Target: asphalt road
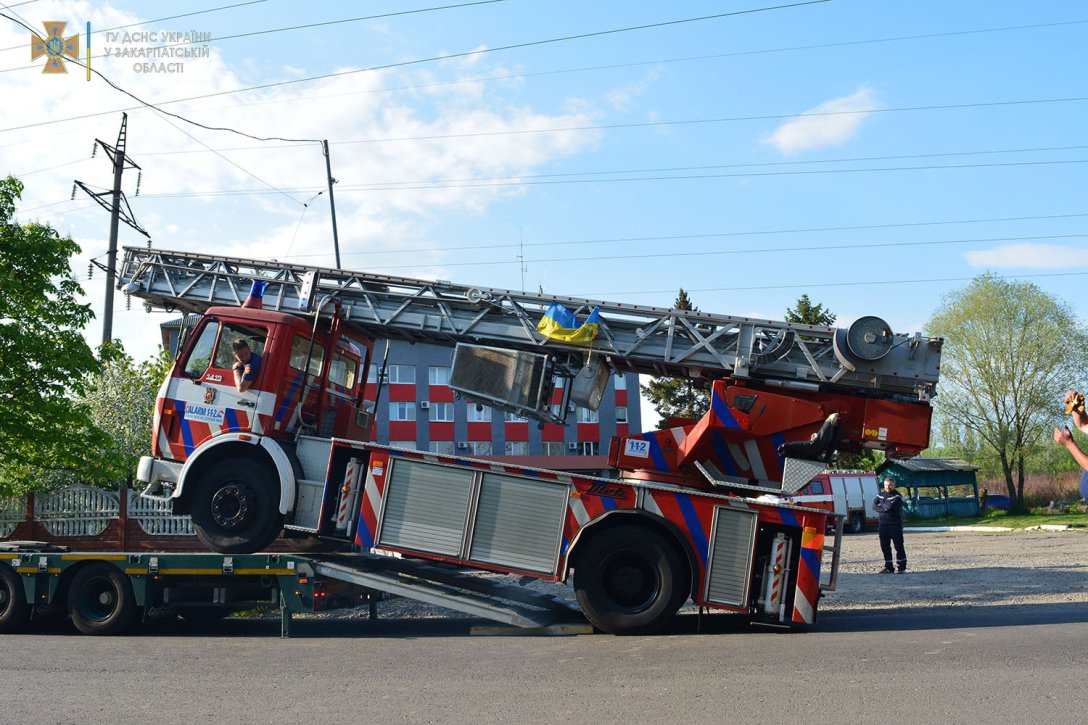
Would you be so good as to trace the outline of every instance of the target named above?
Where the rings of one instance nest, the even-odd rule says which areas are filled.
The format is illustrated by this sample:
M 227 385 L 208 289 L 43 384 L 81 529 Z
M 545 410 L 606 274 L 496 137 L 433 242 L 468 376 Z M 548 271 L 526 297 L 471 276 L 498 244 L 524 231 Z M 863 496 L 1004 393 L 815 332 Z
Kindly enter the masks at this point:
M 127 637 L 97 638 L 76 635 L 65 626 L 0 637 L 0 723 L 242 722 L 246 723 L 353 722 L 625 722 L 686 723 L 864 722 L 923 723 L 1084 722 L 1088 687 L 1088 611 L 1081 602 L 1018 607 L 965 607 L 825 613 L 810 631 L 784 633 L 750 628 L 744 621 L 725 615 L 706 616 L 699 633 L 695 616 L 680 617 L 668 633 L 651 637 L 575 636 L 571 637 L 469 636 L 469 620 L 298 621 L 293 640 L 278 638 L 278 622 L 229 620 L 209 631 L 195 632 L 183 624 L 161 624 Z

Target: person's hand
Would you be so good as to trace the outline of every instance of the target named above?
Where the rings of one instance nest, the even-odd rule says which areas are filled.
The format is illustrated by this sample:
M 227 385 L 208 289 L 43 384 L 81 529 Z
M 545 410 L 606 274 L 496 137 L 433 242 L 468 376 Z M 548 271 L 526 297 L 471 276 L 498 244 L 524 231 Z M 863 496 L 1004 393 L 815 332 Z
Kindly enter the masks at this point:
M 1073 444 L 1073 438 L 1071 432 L 1067 426 L 1063 426 L 1062 428 L 1055 427 L 1053 437 L 1055 442 L 1067 448 Z

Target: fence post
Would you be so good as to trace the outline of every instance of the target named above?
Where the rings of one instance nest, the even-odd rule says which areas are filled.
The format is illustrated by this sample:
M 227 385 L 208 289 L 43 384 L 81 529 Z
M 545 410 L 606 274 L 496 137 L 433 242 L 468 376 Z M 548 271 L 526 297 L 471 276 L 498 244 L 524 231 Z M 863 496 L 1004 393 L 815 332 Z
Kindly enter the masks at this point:
M 120 551 L 127 551 L 128 527 L 129 520 L 128 513 L 129 489 L 127 487 L 119 489 L 119 512 L 120 534 Z
M 35 510 L 35 495 L 32 491 L 27 493 L 26 502 L 26 510 L 25 514 L 28 527 L 28 539 L 33 540 L 37 538 L 34 534 L 35 520 L 34 514 Z

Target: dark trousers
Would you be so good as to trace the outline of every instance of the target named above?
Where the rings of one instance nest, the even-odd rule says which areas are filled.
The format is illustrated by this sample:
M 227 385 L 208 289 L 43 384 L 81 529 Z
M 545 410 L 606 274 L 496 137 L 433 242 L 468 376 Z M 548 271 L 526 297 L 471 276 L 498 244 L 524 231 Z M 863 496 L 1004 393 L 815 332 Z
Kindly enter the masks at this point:
M 905 570 L 907 561 L 904 545 L 902 524 L 886 524 L 880 523 L 878 529 L 880 545 L 885 561 L 885 569 L 889 570 L 893 569 L 892 548 L 893 542 L 896 550 L 896 565 L 900 571 Z

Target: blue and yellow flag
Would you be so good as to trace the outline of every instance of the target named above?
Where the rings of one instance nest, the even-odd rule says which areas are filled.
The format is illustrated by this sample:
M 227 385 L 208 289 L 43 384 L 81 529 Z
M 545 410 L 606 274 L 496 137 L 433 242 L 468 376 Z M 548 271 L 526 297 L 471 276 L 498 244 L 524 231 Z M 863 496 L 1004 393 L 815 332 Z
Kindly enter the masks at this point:
M 589 343 L 595 339 L 599 331 L 599 308 L 595 307 L 588 316 L 583 324 L 579 324 L 574 314 L 560 303 L 553 303 L 547 310 L 537 326 L 537 331 L 550 339 L 570 343 Z

